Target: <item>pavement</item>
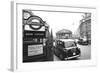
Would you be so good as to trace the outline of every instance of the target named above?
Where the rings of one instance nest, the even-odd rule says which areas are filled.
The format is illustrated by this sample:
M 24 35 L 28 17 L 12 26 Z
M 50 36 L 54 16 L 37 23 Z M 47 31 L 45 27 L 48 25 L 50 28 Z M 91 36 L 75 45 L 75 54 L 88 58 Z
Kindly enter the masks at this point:
M 91 45 L 77 45 L 80 49 L 81 50 L 81 54 L 80 58 L 76 59 L 71 59 L 74 60 L 86 60 L 91 59 Z M 54 61 L 61 61 L 55 54 L 54 56 Z
M 61 61 L 55 54 L 54 56 L 54 61 Z
M 80 49 L 81 51 L 81 55 L 79 59 L 82 60 L 91 59 L 91 45 L 77 45 Z

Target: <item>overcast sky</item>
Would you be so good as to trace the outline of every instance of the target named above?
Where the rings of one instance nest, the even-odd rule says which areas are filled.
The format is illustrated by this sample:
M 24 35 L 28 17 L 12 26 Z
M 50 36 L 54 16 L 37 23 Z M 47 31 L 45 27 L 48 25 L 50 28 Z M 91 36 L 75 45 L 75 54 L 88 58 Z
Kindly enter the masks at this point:
M 32 11 L 34 15 L 36 15 L 42 18 L 44 22 L 45 20 L 50 27 L 50 31 L 52 27 L 53 34 L 55 37 L 55 33 L 60 30 L 65 29 L 71 30 L 73 33 L 76 31 L 79 25 L 79 21 L 82 19 L 82 15 L 85 15 L 82 13 L 69 13 L 65 12 L 67 13 L 59 12 L 50 12 L 36 11 Z

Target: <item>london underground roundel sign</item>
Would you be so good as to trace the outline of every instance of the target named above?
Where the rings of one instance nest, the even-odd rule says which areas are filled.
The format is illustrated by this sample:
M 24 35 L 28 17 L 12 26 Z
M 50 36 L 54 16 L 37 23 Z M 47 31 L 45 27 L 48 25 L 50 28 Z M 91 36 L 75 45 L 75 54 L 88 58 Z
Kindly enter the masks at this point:
M 44 24 L 44 22 L 40 17 L 36 16 L 33 16 L 29 17 L 29 19 L 27 21 L 28 26 L 29 25 L 31 29 L 37 30 L 41 28 Z

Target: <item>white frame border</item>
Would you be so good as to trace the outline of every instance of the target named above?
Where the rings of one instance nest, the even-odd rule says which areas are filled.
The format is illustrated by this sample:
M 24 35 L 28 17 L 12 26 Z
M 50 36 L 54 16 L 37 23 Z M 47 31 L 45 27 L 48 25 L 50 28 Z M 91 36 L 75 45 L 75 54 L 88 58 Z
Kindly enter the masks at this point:
M 53 5 L 47 5 L 43 4 L 45 5 L 39 4 L 34 4 L 33 5 L 31 1 L 31 3 L 26 2 L 28 3 L 22 2 L 13 2 L 11 3 L 13 7 L 12 8 L 12 12 L 11 10 L 12 14 L 12 18 L 11 16 L 12 22 L 11 21 L 12 27 L 12 32 L 13 30 L 11 37 L 12 35 L 12 40 L 11 45 L 12 43 L 11 49 L 12 47 L 11 52 L 12 55 L 11 60 L 11 70 L 16 71 L 25 71 L 23 70 L 27 71 L 31 71 L 33 69 L 38 69 L 36 70 L 41 69 L 41 70 L 43 69 L 47 69 L 52 68 L 50 69 L 60 68 L 73 67 L 89 66 L 93 65 L 92 66 L 96 65 L 97 61 L 96 63 L 97 56 L 96 54 L 97 50 L 94 45 L 96 44 L 94 42 L 95 38 L 92 38 L 92 42 L 91 49 L 95 48 L 96 49 L 91 52 L 93 56 L 94 57 L 90 60 L 86 60 L 76 61 L 72 62 L 74 61 L 70 61 L 70 63 L 68 62 L 65 63 L 64 61 L 62 62 L 56 61 L 58 62 L 47 62 L 43 63 L 45 62 L 36 63 L 36 62 L 32 64 L 34 65 L 23 65 L 20 60 L 18 60 L 19 56 L 18 40 L 18 27 L 17 22 L 18 24 L 17 20 L 18 16 L 17 15 L 17 4 L 24 4 L 22 3 L 29 5 L 31 4 L 34 6 L 40 6 L 41 9 L 41 6 L 53 8 L 60 8 L 58 7 L 63 8 L 68 8 L 68 7 L 72 9 L 75 8 L 77 9 L 78 8 L 86 9 L 86 11 L 90 9 L 89 13 L 90 12 L 93 14 L 93 23 L 92 26 L 91 26 L 92 33 L 91 37 L 94 33 L 95 35 L 95 33 L 92 29 L 95 28 L 95 25 L 93 25 L 94 24 L 96 24 L 96 8 L 94 7 L 83 7 L 71 6 L 67 6 Z M 34 68 L 30 69 L 29 68 L 33 67 Z M 67 63 L 67 66 L 64 65 Z M 93 11 L 92 13 L 91 11 L 92 9 Z M 57 64 L 59 63 L 59 68 L 58 65 Z M 48 67 L 48 68 L 46 67 L 47 65 Z M 18 62 L 20 61 L 20 63 Z

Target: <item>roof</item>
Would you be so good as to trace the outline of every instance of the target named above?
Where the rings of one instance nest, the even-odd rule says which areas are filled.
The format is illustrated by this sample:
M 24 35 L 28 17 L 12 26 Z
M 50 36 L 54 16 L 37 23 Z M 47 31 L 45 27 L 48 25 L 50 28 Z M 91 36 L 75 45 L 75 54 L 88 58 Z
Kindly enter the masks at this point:
M 72 31 L 65 29 L 63 29 L 59 31 L 55 34 L 67 33 L 70 34 L 68 33 L 72 33 Z
M 68 42 L 69 41 L 73 41 L 74 42 L 76 40 L 70 39 L 58 39 L 61 41 Z

